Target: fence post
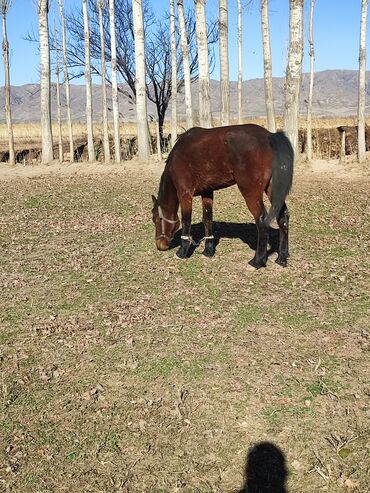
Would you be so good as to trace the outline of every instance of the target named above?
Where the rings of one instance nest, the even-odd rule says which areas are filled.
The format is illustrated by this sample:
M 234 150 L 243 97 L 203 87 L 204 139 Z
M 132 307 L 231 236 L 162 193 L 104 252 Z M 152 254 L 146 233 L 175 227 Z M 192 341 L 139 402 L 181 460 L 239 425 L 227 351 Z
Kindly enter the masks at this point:
M 346 133 L 344 129 L 341 134 L 341 145 L 340 158 L 340 162 L 344 162 L 345 160 L 345 143 Z
M 340 156 L 339 162 L 340 161 L 341 163 L 345 162 L 345 158 L 346 136 L 346 127 L 344 126 L 338 126 L 337 129 L 341 136 Z

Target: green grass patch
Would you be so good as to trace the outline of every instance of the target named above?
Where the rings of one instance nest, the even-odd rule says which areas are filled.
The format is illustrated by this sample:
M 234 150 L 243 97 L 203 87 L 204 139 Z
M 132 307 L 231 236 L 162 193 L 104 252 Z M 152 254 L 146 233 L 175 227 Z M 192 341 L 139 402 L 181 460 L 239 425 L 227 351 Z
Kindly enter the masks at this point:
M 264 311 L 261 307 L 251 304 L 247 305 L 244 305 L 239 308 L 238 309 L 235 315 L 235 320 L 236 324 L 239 329 L 243 329 L 251 325 L 261 322 L 262 316 L 263 318 Z
M 52 206 L 50 198 L 46 196 L 30 196 L 23 200 L 22 207 L 26 209 L 48 209 Z
M 285 405 L 287 406 L 281 405 L 277 406 L 269 406 L 264 409 L 262 414 L 265 420 L 271 425 L 279 425 L 283 424 L 293 418 L 306 419 L 310 419 L 315 416 L 315 411 L 310 407 L 301 406 Z

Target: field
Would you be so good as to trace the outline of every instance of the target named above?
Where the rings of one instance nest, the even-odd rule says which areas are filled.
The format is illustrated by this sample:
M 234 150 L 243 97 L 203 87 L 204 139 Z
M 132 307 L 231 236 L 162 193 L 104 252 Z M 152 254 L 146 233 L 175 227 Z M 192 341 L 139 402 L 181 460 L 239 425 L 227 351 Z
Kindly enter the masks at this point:
M 246 269 L 256 243 L 255 228 L 236 187 L 216 193 L 215 205 L 216 235 L 220 240 L 213 260 L 201 256 L 201 245 L 185 262 L 176 259 L 175 250 L 159 253 L 154 247 L 150 194 L 156 193 L 162 165 L 153 162 L 148 168 L 134 160 L 121 166 L 77 164 L 63 166 L 0 168 L 0 366 L 1 370 L 0 459 L 0 491 L 29 493 L 96 492 L 248 492 L 369 492 L 369 369 L 368 224 L 369 182 L 367 170 L 356 165 L 318 162 L 313 166 L 298 164 L 289 204 L 291 215 L 291 258 L 287 269 L 276 266 L 273 252 L 266 268 L 255 272 Z M 194 237 L 201 238 L 200 204 L 196 201 Z M 276 229 L 271 231 L 272 243 L 276 243 Z M 250 447 L 261 444 L 249 455 Z
M 341 136 L 336 127 L 343 126 L 353 128 L 353 135 L 347 133 L 347 140 L 346 144 L 347 154 L 357 154 L 357 137 L 355 133 L 356 118 L 352 117 L 342 118 L 321 118 L 315 117 L 312 122 L 312 143 L 314 155 L 320 159 L 333 159 L 340 158 Z M 26 165 L 40 162 L 41 136 L 40 123 L 16 123 L 13 129 L 17 162 Z M 122 151 L 125 156 L 131 158 L 137 147 L 132 143 L 136 133 L 136 127 L 134 123 L 124 122 L 120 128 Z M 73 122 L 73 130 L 75 149 L 87 143 L 86 124 L 79 122 Z M 8 158 L 7 128 L 5 124 L 0 124 L 0 161 L 6 162 Z M 103 160 L 102 135 L 102 125 L 94 123 L 94 132 L 95 148 L 98 160 Z M 67 125 L 63 122 L 62 129 L 62 137 L 65 161 L 69 161 L 69 146 Z M 301 152 L 305 152 L 306 130 L 306 122 L 303 117 L 300 122 L 300 130 L 299 137 Z M 53 122 L 54 150 L 54 156 L 58 156 L 58 125 Z M 153 153 L 156 149 L 156 123 L 152 121 L 149 125 L 153 146 Z M 266 127 L 265 119 L 254 119 L 244 119 L 244 123 L 256 123 Z M 164 136 L 167 137 L 170 132 L 170 125 L 167 121 L 164 126 Z M 179 134 L 185 130 L 185 122 L 180 121 L 178 127 Z M 283 121 L 281 117 L 277 117 L 276 122 L 278 128 L 283 128 Z M 367 147 L 370 151 L 370 131 L 367 131 Z M 87 160 L 87 149 L 84 149 L 81 160 Z M 219 120 L 213 119 L 213 126 L 219 126 Z M 370 119 L 366 119 L 367 128 L 370 128 Z M 114 133 L 110 124 L 110 136 Z M 113 153 L 113 141 L 111 144 Z

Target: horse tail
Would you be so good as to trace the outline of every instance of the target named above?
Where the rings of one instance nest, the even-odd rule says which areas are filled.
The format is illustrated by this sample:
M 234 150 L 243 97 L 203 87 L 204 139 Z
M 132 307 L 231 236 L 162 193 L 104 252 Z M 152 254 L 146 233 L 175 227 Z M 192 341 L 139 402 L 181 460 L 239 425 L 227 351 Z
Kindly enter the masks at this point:
M 272 221 L 279 216 L 282 207 L 291 188 L 293 176 L 294 153 L 292 145 L 287 136 L 282 132 L 278 132 L 269 134 L 270 144 L 273 152 L 272 169 L 272 197 L 270 209 L 264 221 L 265 225 L 269 227 Z

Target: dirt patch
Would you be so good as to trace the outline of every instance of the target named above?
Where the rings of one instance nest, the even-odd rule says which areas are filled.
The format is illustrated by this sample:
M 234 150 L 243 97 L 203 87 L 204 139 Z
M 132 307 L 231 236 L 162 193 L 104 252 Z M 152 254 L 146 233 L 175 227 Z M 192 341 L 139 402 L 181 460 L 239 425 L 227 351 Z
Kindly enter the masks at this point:
M 63 163 L 61 164 L 57 161 L 49 165 L 17 165 L 13 167 L 4 164 L 0 164 L 0 180 L 10 180 L 20 178 L 27 178 L 29 179 L 46 176 L 84 176 L 92 174 L 102 175 L 107 174 L 123 174 L 128 171 L 133 172 L 146 172 L 152 175 L 157 176 L 162 173 L 166 157 L 165 155 L 161 163 L 158 159 L 152 159 L 147 162 L 140 161 L 137 157 L 119 164 L 95 162 L 93 163 L 86 162 L 82 163 Z M 370 169 L 370 159 L 363 164 L 359 165 L 353 158 L 347 157 L 344 163 L 338 160 L 321 160 L 317 159 L 310 163 L 301 162 L 296 164 L 296 171 L 303 176 L 307 174 L 315 173 L 334 174 L 342 178 L 350 178 L 366 177 Z
M 350 178 L 368 177 L 370 169 L 370 158 L 364 163 L 360 164 L 353 158 L 347 156 L 344 162 L 337 160 L 323 160 L 317 159 L 308 164 L 303 163 L 298 165 L 298 169 L 301 174 L 310 173 L 320 173 L 328 175 L 334 174 L 338 177 L 352 179 Z
M 153 159 L 145 163 L 134 157 L 132 160 L 126 161 L 121 164 L 105 163 L 97 162 L 91 163 L 87 162 L 81 163 L 59 163 L 57 160 L 49 165 L 22 165 L 10 166 L 4 163 L 0 164 L 0 180 L 10 180 L 20 178 L 26 178 L 30 179 L 47 176 L 83 176 L 93 174 L 101 175 L 102 174 L 117 174 L 124 173 L 128 170 L 146 171 L 160 174 L 163 170 L 164 160 L 162 163 L 157 160 Z
M 219 244 L 214 259 L 203 259 L 200 246 L 187 261 L 176 260 L 173 250 L 161 254 L 154 249 L 150 194 L 157 191 L 161 165 L 152 162 L 153 170 L 134 162 L 123 166 L 85 165 L 34 167 L 34 174 L 15 168 L 0 178 L 0 330 L 1 400 L 0 481 L 5 491 L 174 492 L 235 492 L 242 488 L 249 447 L 258 443 L 269 442 L 265 473 L 287 483 L 287 491 L 365 492 L 368 488 L 369 307 L 367 246 L 369 233 L 366 213 L 370 186 L 364 172 L 320 164 L 312 171 L 299 163 L 289 202 L 291 214 L 291 256 L 288 269 L 274 268 L 273 254 L 266 269 L 248 273 L 246 266 L 253 253 L 255 230 L 236 187 L 216 193 L 215 216 Z M 201 206 L 195 200 L 194 231 L 200 231 Z M 250 479 L 256 472 L 256 461 L 249 460 Z

